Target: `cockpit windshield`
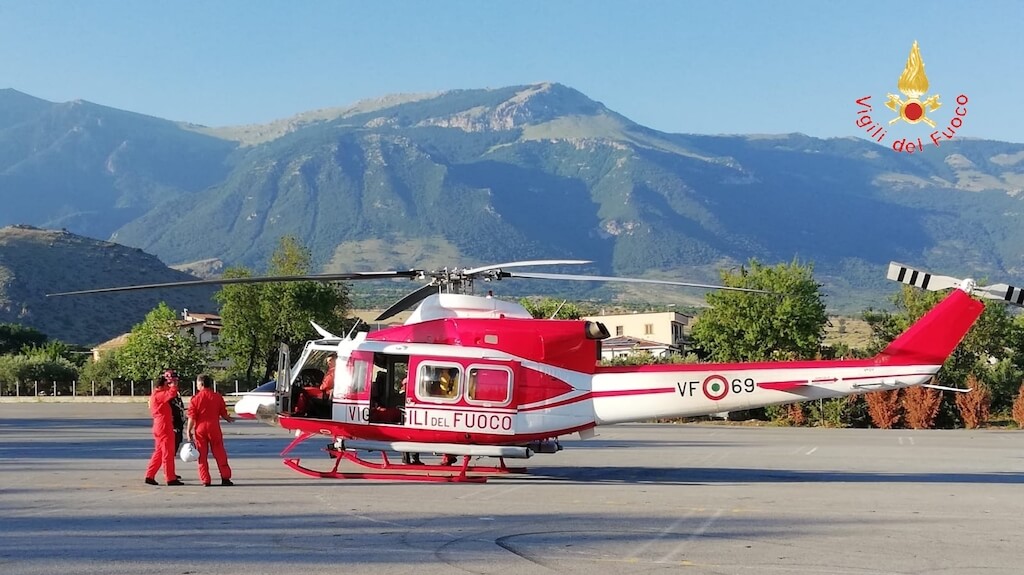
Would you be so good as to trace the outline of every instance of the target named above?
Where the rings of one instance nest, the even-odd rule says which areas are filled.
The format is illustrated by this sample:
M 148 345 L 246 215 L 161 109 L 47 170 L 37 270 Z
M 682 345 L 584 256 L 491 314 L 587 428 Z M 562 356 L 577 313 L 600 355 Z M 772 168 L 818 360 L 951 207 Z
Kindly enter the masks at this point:
M 312 349 L 306 358 L 295 378 L 294 383 L 300 386 L 306 387 L 310 386 L 317 387 L 322 384 L 329 369 L 327 359 L 335 355 L 334 350 L 328 349 Z

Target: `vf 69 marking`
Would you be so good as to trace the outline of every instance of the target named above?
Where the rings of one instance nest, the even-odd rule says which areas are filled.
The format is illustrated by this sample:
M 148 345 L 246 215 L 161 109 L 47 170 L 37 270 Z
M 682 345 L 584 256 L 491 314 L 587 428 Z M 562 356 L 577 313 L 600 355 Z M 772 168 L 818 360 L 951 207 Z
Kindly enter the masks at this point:
M 676 384 L 681 397 L 696 397 L 698 388 L 708 400 L 717 401 L 724 399 L 730 392 L 736 394 L 753 392 L 756 388 L 756 382 L 751 378 L 735 378 L 730 381 L 726 377 L 719 375 L 710 375 L 702 381 L 698 380 L 680 382 Z

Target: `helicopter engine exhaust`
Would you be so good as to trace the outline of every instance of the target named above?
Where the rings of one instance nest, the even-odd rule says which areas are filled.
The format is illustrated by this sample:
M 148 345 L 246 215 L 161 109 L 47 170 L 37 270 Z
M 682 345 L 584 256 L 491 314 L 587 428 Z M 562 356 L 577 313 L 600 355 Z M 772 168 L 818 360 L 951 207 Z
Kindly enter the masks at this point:
M 599 322 L 587 321 L 585 324 L 585 334 L 587 339 L 596 340 L 602 340 L 610 337 L 610 333 L 604 324 Z

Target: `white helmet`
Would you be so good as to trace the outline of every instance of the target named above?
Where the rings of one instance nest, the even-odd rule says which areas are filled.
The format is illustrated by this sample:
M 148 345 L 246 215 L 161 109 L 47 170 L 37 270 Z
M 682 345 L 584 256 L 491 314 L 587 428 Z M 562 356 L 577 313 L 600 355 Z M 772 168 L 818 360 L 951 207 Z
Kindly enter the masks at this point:
M 196 461 L 199 457 L 199 452 L 191 442 L 183 443 L 179 452 L 180 459 L 185 462 L 191 462 Z

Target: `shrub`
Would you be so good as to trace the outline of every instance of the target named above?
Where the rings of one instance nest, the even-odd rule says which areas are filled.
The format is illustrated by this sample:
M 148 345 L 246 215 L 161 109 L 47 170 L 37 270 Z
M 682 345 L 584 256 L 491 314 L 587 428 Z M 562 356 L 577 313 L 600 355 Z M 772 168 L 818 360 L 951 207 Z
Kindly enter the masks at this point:
M 1014 420 L 1020 428 L 1024 428 L 1024 383 L 1022 383 L 1019 389 L 1016 397 L 1013 403 L 1012 410 L 1012 416 Z
M 905 425 L 912 429 L 933 429 L 939 410 L 942 397 L 940 390 L 916 386 L 903 389 L 903 406 Z
M 816 425 L 833 428 L 850 427 L 853 417 L 853 411 L 857 402 L 856 396 L 841 397 L 821 400 L 814 402 L 810 402 L 806 405 L 810 420 Z
M 956 397 L 956 404 L 965 427 L 971 429 L 983 426 L 989 418 L 991 406 L 991 392 L 987 386 L 971 374 L 967 380 L 970 391 L 966 393 L 958 393 Z
M 787 413 L 788 405 L 770 405 L 763 408 L 767 419 L 772 422 L 783 425 L 789 425 L 789 419 Z
M 88 394 L 95 390 L 109 389 L 113 383 L 114 392 L 120 394 L 130 389 L 126 380 L 122 375 L 117 350 L 101 354 L 99 361 L 95 361 L 90 358 L 80 371 L 78 394 Z M 144 394 L 149 394 L 148 383 L 145 387 Z M 96 387 L 93 387 L 94 382 Z
M 872 392 L 865 395 L 869 413 L 872 423 L 877 427 L 883 429 L 892 429 L 898 425 L 901 415 L 899 390 L 893 390 L 889 391 L 882 391 Z
M 806 425 L 807 419 L 804 409 L 804 405 L 801 403 L 794 403 L 786 406 L 785 415 L 790 424 L 799 426 Z

